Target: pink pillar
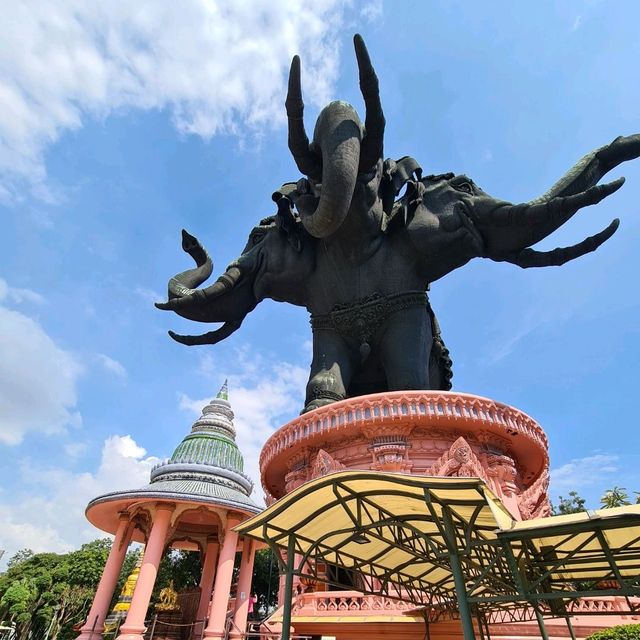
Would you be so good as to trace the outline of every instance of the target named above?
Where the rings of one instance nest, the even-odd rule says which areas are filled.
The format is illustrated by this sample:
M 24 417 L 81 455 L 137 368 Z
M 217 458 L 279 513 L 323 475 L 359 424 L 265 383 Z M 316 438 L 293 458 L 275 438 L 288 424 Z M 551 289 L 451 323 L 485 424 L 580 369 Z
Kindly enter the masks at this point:
M 175 508 L 175 504 L 157 503 L 151 530 L 145 551 L 137 583 L 126 619 L 120 630 L 118 640 L 142 640 L 145 629 L 144 623 L 157 574 L 158 567 L 163 554 L 168 531 L 171 521 L 171 516 Z
M 130 541 L 133 529 L 129 527 L 129 514 L 122 512 L 119 517 L 119 522 L 115 537 L 89 613 L 85 623 L 77 640 L 90 640 L 92 636 L 96 640 L 102 636 L 104 621 L 107 615 L 110 602 L 112 598 Z
M 241 639 L 246 631 L 250 598 L 255 552 L 255 541 L 250 538 L 245 538 L 244 542 L 239 575 L 233 623 L 230 634 L 230 638 Z
M 208 624 L 204 632 L 204 638 L 223 638 L 225 634 L 225 622 L 229 599 L 238 534 L 231 529 L 242 521 L 237 517 L 228 517 L 224 540 L 220 554 L 216 573 L 214 589 Z
M 208 539 L 205 551 L 202 573 L 200 583 L 201 594 L 196 617 L 196 620 L 204 620 L 207 615 L 212 592 L 219 546 L 217 539 Z

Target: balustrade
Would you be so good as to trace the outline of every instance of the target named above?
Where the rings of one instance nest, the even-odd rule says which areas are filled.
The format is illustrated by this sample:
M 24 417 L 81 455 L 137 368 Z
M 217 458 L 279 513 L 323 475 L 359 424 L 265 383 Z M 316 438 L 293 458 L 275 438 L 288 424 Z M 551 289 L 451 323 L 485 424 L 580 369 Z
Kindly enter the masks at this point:
M 466 422 L 477 423 L 478 427 L 497 426 L 509 436 L 523 436 L 532 442 L 546 453 L 548 442 L 542 428 L 531 418 L 519 410 L 488 399 L 470 395 L 448 392 L 415 391 L 411 392 L 395 392 L 350 399 L 324 407 L 298 417 L 274 433 L 266 442 L 260 457 L 260 466 L 263 470 L 273 458 L 290 446 L 329 430 L 337 432 L 352 425 L 358 426 L 399 421 L 415 420 L 418 425 L 422 419 L 428 420 L 429 425 L 447 424 L 461 420 Z

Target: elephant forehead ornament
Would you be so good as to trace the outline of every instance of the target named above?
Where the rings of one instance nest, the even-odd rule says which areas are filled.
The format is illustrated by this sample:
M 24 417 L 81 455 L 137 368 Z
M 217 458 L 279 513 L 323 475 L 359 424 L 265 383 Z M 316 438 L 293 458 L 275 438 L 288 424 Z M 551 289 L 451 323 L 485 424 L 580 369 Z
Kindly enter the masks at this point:
M 200 336 L 181 336 L 170 332 L 171 337 L 185 345 L 214 344 L 230 335 L 264 297 L 306 307 L 312 316 L 313 356 L 304 411 L 353 396 L 390 390 L 450 389 L 451 362 L 426 294 L 430 284 L 477 257 L 512 263 L 522 268 L 558 266 L 597 249 L 618 229 L 617 219 L 599 233 L 572 246 L 545 251 L 529 248 L 559 228 L 583 207 L 597 203 L 623 186 L 624 178 L 598 186 L 600 179 L 618 164 L 640 156 L 640 135 L 619 138 L 584 157 L 543 196 L 523 204 L 513 204 L 490 196 L 465 175 L 443 174 L 423 177 L 419 163 L 407 156 L 397 161 L 383 160 L 384 119 L 376 75 L 361 36 L 353 38 L 366 114 L 364 124 L 353 107 L 342 101 L 331 102 L 319 115 L 311 143 L 304 129 L 299 57 L 292 60 L 286 104 L 289 148 L 304 178 L 284 185 L 272 195 L 278 211 L 254 228 L 240 257 L 210 287 L 198 288 L 212 274 L 212 260 L 197 239 L 183 231 L 183 247 L 197 265 L 169 280 L 169 301 L 155 305 L 195 321 L 224 323 L 220 328 Z

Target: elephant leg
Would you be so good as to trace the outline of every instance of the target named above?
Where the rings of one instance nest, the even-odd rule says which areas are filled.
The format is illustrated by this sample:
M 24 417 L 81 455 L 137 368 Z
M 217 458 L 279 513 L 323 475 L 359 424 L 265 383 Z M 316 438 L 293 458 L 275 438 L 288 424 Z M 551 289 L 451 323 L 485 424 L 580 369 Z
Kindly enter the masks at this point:
M 356 358 L 354 351 L 348 344 L 346 340 L 333 330 L 317 329 L 313 333 L 313 357 L 309 382 L 307 383 L 304 413 L 316 408 L 344 399 L 355 368 Z
M 396 312 L 388 319 L 379 343 L 382 363 L 386 376 L 389 391 L 402 390 L 429 389 L 429 358 L 433 340 L 431 324 L 426 308 L 418 306 Z

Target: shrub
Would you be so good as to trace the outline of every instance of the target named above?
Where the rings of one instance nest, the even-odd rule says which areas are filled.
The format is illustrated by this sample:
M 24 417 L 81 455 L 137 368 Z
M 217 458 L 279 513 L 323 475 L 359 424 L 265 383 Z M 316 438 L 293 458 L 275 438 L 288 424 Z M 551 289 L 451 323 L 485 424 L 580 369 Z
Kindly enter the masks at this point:
M 628 625 L 622 625 L 613 627 L 607 630 L 598 632 L 588 637 L 587 640 L 640 640 L 640 624 L 630 624 Z

